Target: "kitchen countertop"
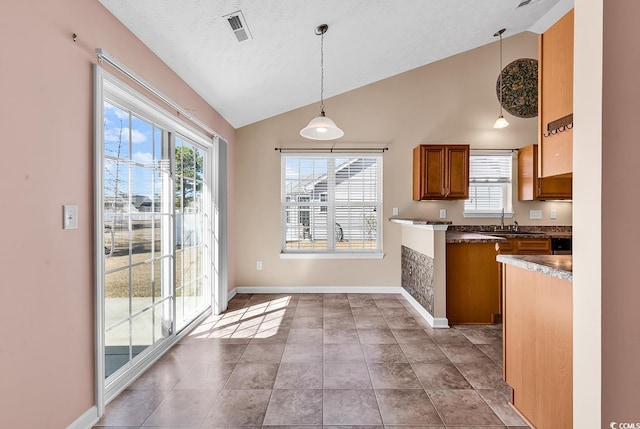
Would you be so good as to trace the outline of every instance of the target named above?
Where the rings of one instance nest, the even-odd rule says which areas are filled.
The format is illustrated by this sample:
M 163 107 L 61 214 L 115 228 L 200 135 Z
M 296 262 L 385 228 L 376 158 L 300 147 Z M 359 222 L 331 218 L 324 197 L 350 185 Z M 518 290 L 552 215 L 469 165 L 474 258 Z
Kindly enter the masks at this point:
M 449 244 L 472 243 L 495 243 L 506 240 L 505 238 L 484 233 L 463 232 L 447 231 L 446 236 L 446 243 Z
M 446 221 L 429 219 L 413 218 L 402 218 L 394 217 L 389 219 L 390 223 L 391 222 L 409 225 L 450 225 L 453 223 L 450 221 Z
M 572 255 L 498 255 L 496 261 L 515 266 L 524 269 L 536 272 L 565 280 L 572 281 Z

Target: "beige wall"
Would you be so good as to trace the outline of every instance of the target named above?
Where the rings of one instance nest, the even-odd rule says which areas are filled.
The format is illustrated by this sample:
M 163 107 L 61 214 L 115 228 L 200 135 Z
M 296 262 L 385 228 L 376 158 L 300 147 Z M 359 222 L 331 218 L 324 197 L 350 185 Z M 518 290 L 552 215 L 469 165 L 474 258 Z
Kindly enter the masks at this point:
M 601 414 L 601 310 L 602 274 L 601 270 L 603 221 L 602 216 L 602 153 L 603 147 L 602 130 L 602 10 L 603 0 L 575 0 L 574 73 L 574 113 L 578 126 L 574 128 L 574 174 L 573 193 L 575 209 L 573 215 L 573 245 L 574 359 L 574 427 L 610 427 L 606 425 L 599 426 Z
M 510 149 L 536 143 L 537 118 L 521 119 L 504 113 L 511 125 L 507 129 L 495 130 L 492 125 L 498 114 L 499 105 L 495 93 L 495 84 L 498 73 L 498 43 L 494 43 L 349 92 L 326 101 L 326 112 L 345 132 L 345 136 L 336 144 L 345 147 L 389 146 L 389 151 L 384 154 L 384 219 L 391 217 L 393 207 L 399 208 L 401 216 L 437 218 L 441 208 L 447 209 L 448 219 L 457 224 L 494 224 L 500 220 L 471 220 L 462 218 L 463 202 L 412 202 L 412 150 L 416 145 L 426 143 L 469 143 L 473 149 L 500 148 Z M 236 155 L 236 194 L 238 234 L 237 286 L 294 286 L 317 285 L 340 286 L 398 286 L 400 281 L 400 227 L 385 221 L 383 226 L 385 259 L 379 260 L 280 260 L 280 156 L 274 147 L 317 147 L 319 143 L 302 139 L 297 133 L 318 111 L 318 105 L 310 105 L 237 130 L 238 148 Z M 515 202 L 516 219 L 520 224 L 571 225 L 571 202 Z M 518 58 L 537 58 L 537 35 L 529 32 L 504 39 L 504 65 Z M 530 209 L 541 209 L 545 212 L 543 221 L 529 221 Z M 557 210 L 558 220 L 548 220 L 551 207 Z M 256 271 L 256 260 L 263 261 L 263 271 Z M 331 86 L 331 75 L 327 72 L 325 82 L 326 87 Z
M 2 307 L 0 319 L 0 428 L 64 428 L 94 406 L 94 307 L 93 236 L 93 98 L 92 65 L 96 60 L 94 48 L 103 48 L 229 140 L 231 154 L 234 146 L 234 130 L 213 110 L 95 0 L 3 2 L 0 11 L 1 56 L 0 61 L 0 129 L 2 133 L 2 153 L 0 157 L 1 235 L 0 260 Z M 62 231 L 62 204 L 78 204 L 79 229 Z M 74 32 L 79 36 L 75 43 L 71 40 Z

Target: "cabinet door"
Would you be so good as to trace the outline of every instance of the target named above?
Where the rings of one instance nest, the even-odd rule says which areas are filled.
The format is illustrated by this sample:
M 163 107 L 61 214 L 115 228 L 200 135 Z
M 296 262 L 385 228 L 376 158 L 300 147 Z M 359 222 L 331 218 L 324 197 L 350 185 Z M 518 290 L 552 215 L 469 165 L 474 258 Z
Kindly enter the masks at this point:
M 521 238 L 517 240 L 517 249 L 516 247 L 517 254 L 551 254 L 551 243 L 550 238 L 543 238 L 525 239 Z
M 540 101 L 539 106 L 540 146 L 539 177 L 547 177 L 572 173 L 572 164 L 573 130 L 569 129 L 546 137 L 548 123 L 555 121 L 573 113 L 573 40 L 574 18 L 573 9 L 539 37 L 539 87 Z
M 447 147 L 447 165 L 446 186 L 445 195 L 447 199 L 468 199 L 469 195 L 469 146 L 465 145 L 452 145 Z
M 541 200 L 563 200 L 572 199 L 572 177 L 554 177 L 552 178 L 540 178 L 538 184 L 538 189 L 536 195 L 536 199 Z
M 413 200 L 443 199 L 445 194 L 445 156 L 446 150 L 445 146 L 439 145 L 420 145 L 414 149 L 413 184 Z
M 530 145 L 525 147 L 520 148 L 518 155 L 518 196 L 520 201 L 543 200 L 553 199 L 554 200 L 566 200 L 572 198 L 572 179 L 569 177 L 560 177 L 538 178 L 538 145 Z
M 499 254 L 517 254 L 517 240 L 512 238 L 511 238 L 501 241 L 496 244 L 496 250 L 497 250 Z

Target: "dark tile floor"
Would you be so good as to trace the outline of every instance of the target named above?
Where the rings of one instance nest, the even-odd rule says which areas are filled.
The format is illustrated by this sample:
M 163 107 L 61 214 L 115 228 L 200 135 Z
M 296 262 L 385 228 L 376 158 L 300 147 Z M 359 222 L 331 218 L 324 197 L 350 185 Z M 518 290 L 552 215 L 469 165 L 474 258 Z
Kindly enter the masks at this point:
M 209 317 L 109 405 L 97 427 L 122 428 L 156 427 L 171 428 L 254 427 L 304 426 L 308 429 L 339 426 L 455 428 L 459 429 L 527 427 L 508 404 L 509 387 L 502 381 L 502 342 L 500 326 L 457 326 L 450 329 L 432 329 L 400 294 L 262 294 L 234 296 L 225 315 Z

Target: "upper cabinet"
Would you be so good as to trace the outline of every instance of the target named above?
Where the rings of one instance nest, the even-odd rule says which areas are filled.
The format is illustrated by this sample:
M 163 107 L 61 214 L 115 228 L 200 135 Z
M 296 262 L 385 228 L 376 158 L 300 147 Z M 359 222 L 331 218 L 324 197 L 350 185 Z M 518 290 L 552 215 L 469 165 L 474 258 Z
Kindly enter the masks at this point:
M 421 145 L 413 149 L 413 200 L 464 200 L 469 198 L 469 145 Z
M 543 200 L 563 200 L 572 199 L 572 177 L 554 177 L 540 178 L 538 174 L 538 145 L 530 145 L 519 149 L 518 157 L 518 199 L 522 201 Z
M 539 149 L 539 177 L 545 177 L 572 174 L 573 146 L 573 58 L 574 14 L 573 9 L 539 37 L 539 45 Z

